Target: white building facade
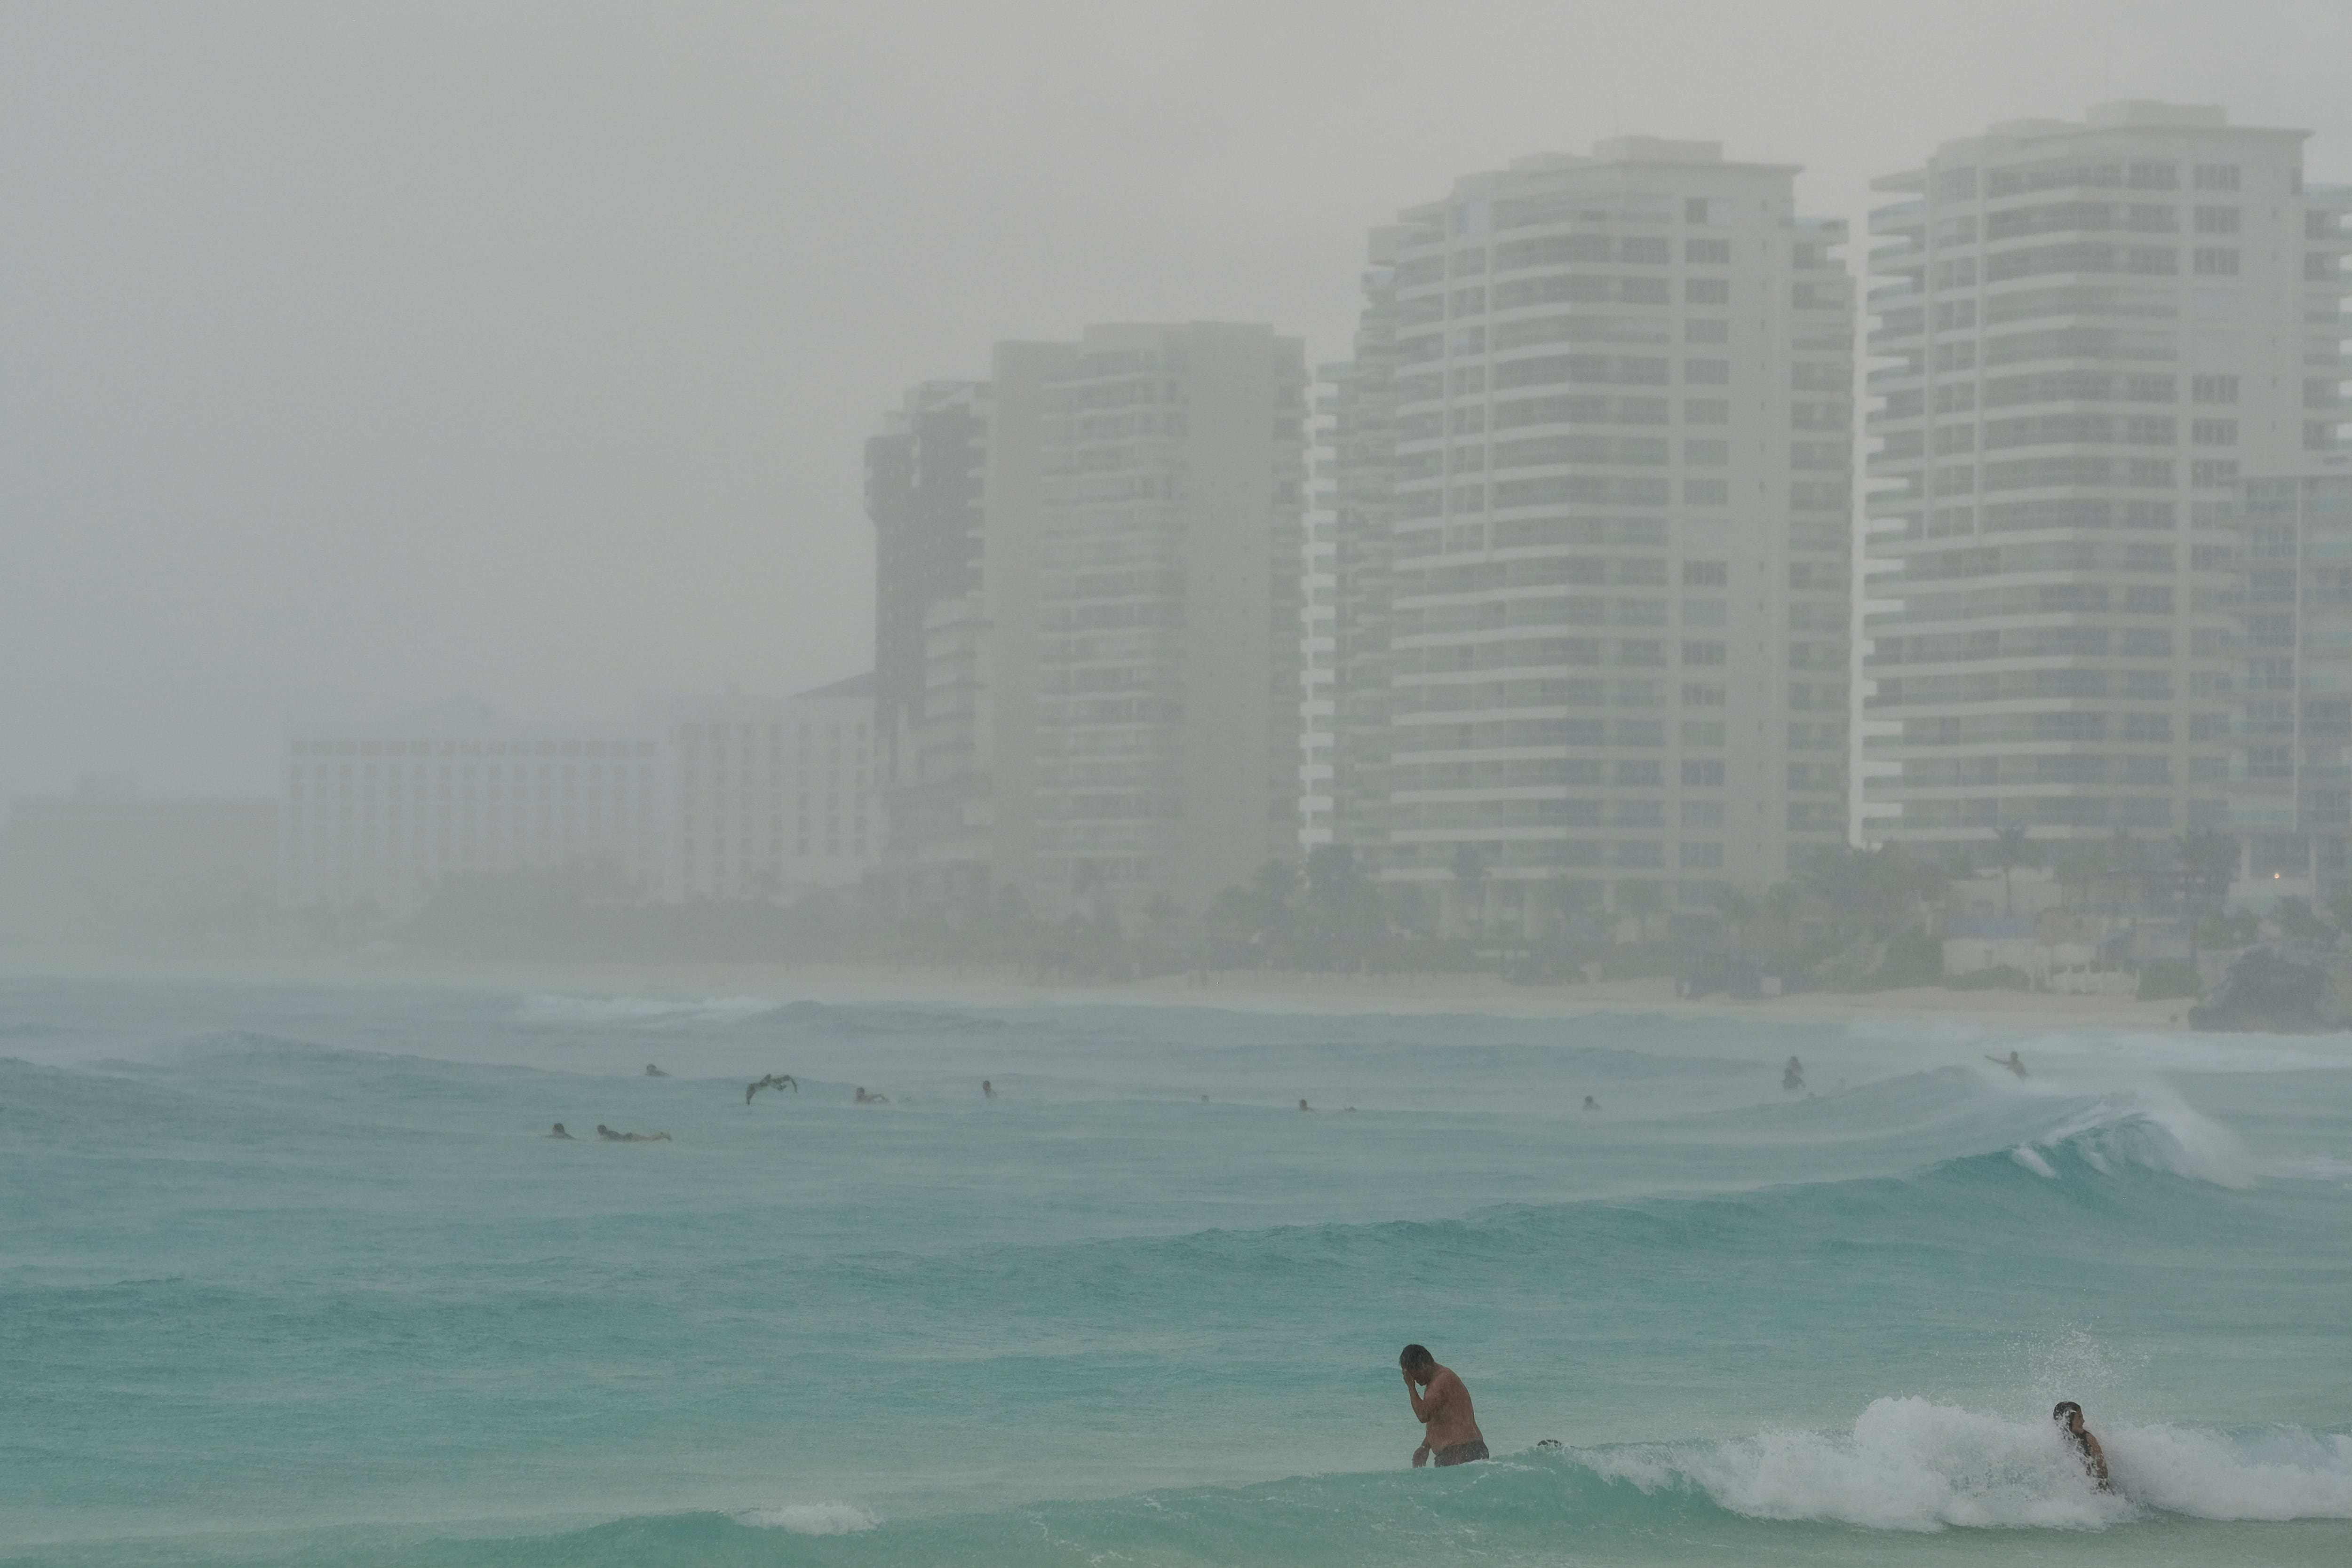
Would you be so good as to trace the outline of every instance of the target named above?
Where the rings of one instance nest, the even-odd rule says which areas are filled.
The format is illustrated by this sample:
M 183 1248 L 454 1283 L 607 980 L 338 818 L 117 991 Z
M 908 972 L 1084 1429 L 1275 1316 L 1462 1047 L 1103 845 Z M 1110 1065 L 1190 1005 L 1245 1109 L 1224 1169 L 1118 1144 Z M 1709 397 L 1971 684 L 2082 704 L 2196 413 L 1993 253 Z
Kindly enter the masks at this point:
M 818 889 L 856 887 L 873 861 L 877 830 L 872 784 L 871 697 L 862 677 L 791 697 L 665 695 L 644 698 L 630 720 L 555 723 L 518 720 L 473 699 L 455 699 L 379 722 L 291 721 L 286 728 L 278 858 L 278 897 L 289 905 L 364 905 L 404 915 L 423 906 L 437 889 L 461 879 L 566 868 L 596 875 L 613 895 L 646 900 L 791 901 Z
M 663 781 L 662 895 L 670 901 L 792 902 L 818 891 L 856 888 L 878 861 L 883 830 L 877 798 L 871 675 L 862 675 L 783 698 L 741 695 L 649 696 L 639 701 L 637 721 L 655 730 Z
M 2287 473 L 2335 443 L 2340 379 L 2343 197 L 2304 189 L 2301 131 L 2231 126 L 2220 110 L 2130 101 L 2093 109 L 2084 121 L 2021 120 L 1941 146 L 1924 165 L 1875 183 L 1904 198 L 1873 214 L 1875 326 L 1868 535 L 1871 754 L 1866 832 L 1920 852 L 1980 852 L 2004 828 L 2047 841 L 2165 836 L 2224 824 L 2230 768 L 2233 624 L 2227 605 L 2238 541 L 2231 501 L 2242 474 Z
M 1037 384 L 1034 438 L 1009 419 L 1002 378 L 993 439 L 1034 441 L 1035 488 L 992 488 L 991 529 L 1004 522 L 1025 539 L 1034 572 L 1031 894 L 1046 910 L 1092 907 L 1104 896 L 1127 914 L 1202 910 L 1222 888 L 1245 883 L 1266 861 L 1297 854 L 1306 374 L 1302 344 L 1257 324 L 1200 323 L 1091 326 Z
M 1624 137 L 1586 157 L 1544 156 L 1460 180 L 1448 198 L 1402 213 L 1402 228 L 1375 232 L 1366 307 L 1338 449 L 1339 837 L 1360 843 L 1386 883 L 1423 885 L 1454 923 L 1540 929 L 1567 906 L 1708 907 L 1721 885 L 1761 886 L 1847 834 L 1853 298 L 1839 250 L 1843 225 L 1797 215 L 1790 166 L 1727 162 L 1716 144 Z

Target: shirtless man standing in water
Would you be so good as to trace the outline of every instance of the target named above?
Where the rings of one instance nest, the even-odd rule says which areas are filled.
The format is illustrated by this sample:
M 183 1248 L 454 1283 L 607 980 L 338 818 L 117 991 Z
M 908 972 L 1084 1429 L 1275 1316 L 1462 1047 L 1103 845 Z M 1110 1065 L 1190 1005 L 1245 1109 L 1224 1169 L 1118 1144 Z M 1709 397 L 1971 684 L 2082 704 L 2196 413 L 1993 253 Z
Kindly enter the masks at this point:
M 1458 1375 L 1437 1363 L 1427 1347 L 1413 1343 L 1401 1352 L 1400 1361 L 1413 1414 L 1425 1427 L 1423 1443 L 1412 1455 L 1412 1466 L 1421 1468 L 1433 1459 L 1440 1469 L 1490 1458 L 1475 1419 L 1471 1398 Z

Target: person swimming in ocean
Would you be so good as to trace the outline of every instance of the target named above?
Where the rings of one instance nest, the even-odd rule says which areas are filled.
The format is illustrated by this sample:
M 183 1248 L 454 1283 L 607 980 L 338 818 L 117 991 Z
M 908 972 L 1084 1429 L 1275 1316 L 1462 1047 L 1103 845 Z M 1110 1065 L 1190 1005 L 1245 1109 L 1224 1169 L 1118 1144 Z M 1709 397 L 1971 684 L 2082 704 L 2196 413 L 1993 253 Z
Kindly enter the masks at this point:
M 660 1078 L 670 1076 L 667 1072 L 652 1063 L 646 1063 L 645 1070 L 645 1077 Z
M 982 1086 L 984 1099 L 992 1100 L 997 1097 L 997 1092 L 993 1090 L 992 1082 L 983 1079 Z
M 2110 1491 L 2112 1488 L 2107 1466 L 2100 1442 L 2085 1427 L 2083 1409 L 2077 1402 L 2060 1401 L 2052 1411 L 2052 1420 L 2061 1423 L 2063 1431 L 2078 1448 L 2083 1466 L 2099 1491 Z
M 1801 1091 L 1804 1086 L 1803 1068 L 1799 1057 L 1793 1054 L 1789 1058 L 1784 1069 L 1782 1084 L 1784 1092 L 1794 1092 Z
M 1301 1112 L 1309 1112 L 1312 1108 L 1307 1099 L 1301 1098 L 1297 1103 L 1297 1110 Z
M 645 1141 L 675 1141 L 667 1130 L 646 1134 L 632 1132 L 619 1132 L 601 1124 L 596 1128 L 600 1139 L 606 1141 L 633 1142 Z
M 545 1134 L 546 1138 L 568 1141 L 575 1141 L 561 1122 L 553 1123 L 551 1132 Z
M 1586 1112 L 1599 1112 L 1603 1108 L 1593 1095 L 1589 1094 L 1584 1097 L 1581 1109 Z
M 1985 1059 L 1991 1063 L 2006 1068 L 2021 1080 L 2027 1079 L 2030 1075 L 2019 1051 L 2014 1048 L 2006 1059 L 1989 1055 Z
M 862 1085 L 856 1088 L 855 1103 L 860 1104 L 889 1104 L 887 1097 L 879 1093 L 870 1093 Z
M 746 1086 L 745 1102 L 748 1106 L 757 1092 L 766 1088 L 792 1088 L 796 1093 L 800 1088 L 797 1082 L 790 1074 L 770 1074 Z
M 1437 1363 L 1426 1346 L 1412 1343 L 1402 1349 L 1399 1360 L 1413 1414 L 1424 1427 L 1423 1441 L 1411 1457 L 1412 1467 L 1420 1468 L 1433 1461 L 1439 1469 L 1489 1458 L 1489 1453 L 1476 1422 L 1471 1398 L 1457 1374 Z

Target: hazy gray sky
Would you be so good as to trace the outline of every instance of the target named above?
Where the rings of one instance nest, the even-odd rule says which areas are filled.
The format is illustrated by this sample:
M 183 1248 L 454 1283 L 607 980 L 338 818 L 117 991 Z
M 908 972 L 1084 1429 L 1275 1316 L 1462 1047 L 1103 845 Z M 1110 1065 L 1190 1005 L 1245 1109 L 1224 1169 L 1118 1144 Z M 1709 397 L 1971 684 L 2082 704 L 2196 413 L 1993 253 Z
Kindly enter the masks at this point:
M 2311 128 L 2315 179 L 2352 178 L 2352 5 L 2099 0 L 1793 3 L 1107 4 L 117 5 L 0 5 L 0 790 L 52 789 L 84 769 L 137 771 L 158 789 L 268 789 L 281 716 L 369 716 L 467 690 L 529 716 L 613 716 L 644 687 L 793 688 L 857 671 L 868 661 L 871 547 L 860 501 L 860 441 L 908 382 L 981 373 L 990 342 L 1121 319 L 1255 319 L 1305 335 L 1318 361 L 1345 354 L 1364 229 L 1467 171 L 1625 131 L 1720 139 L 1734 156 L 1800 162 L 1811 210 L 1860 216 L 1868 181 L 1987 122 L 2133 96 L 2227 104 L 2238 120 Z

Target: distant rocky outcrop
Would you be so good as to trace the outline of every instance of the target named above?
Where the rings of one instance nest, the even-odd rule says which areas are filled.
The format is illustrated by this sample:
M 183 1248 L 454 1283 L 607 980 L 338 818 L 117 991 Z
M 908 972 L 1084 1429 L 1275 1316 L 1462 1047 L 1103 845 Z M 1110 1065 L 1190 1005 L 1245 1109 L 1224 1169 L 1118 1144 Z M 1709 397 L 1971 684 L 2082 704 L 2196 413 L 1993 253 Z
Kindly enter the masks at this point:
M 2325 955 L 2297 955 L 2267 944 L 2246 948 L 2229 967 L 2224 976 L 2188 1014 L 2189 1025 L 2196 1030 L 2296 1033 L 2329 1031 L 2352 1028 L 2352 1011 L 2339 989 L 2335 967 Z

